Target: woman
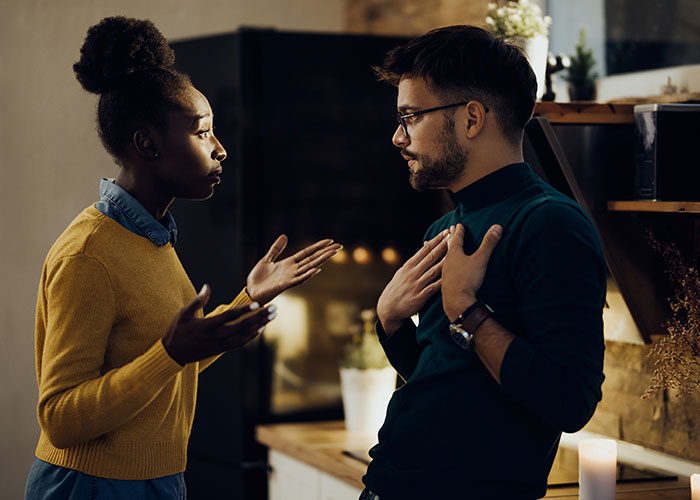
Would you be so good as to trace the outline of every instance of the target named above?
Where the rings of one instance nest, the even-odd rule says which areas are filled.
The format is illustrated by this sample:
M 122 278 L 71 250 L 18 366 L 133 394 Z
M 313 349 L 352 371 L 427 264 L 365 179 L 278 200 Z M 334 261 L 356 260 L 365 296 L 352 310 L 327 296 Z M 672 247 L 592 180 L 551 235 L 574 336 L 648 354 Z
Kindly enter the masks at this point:
M 74 71 L 85 90 L 99 94 L 98 129 L 103 143 L 121 167 L 116 181 L 102 179 L 99 202 L 85 209 L 56 241 L 45 260 L 38 297 L 36 328 L 36 363 L 39 392 L 38 415 L 41 433 L 26 491 L 26 499 L 185 499 L 184 475 L 188 439 L 194 413 L 198 374 L 222 353 L 250 341 L 275 316 L 274 305 L 260 307 L 285 290 L 310 278 L 341 246 L 324 239 L 286 259 L 275 262 L 288 241 L 282 235 L 248 276 L 246 288 L 229 304 L 218 307 L 204 319 L 201 311 L 211 293 L 206 284 L 197 295 L 173 248 L 176 236 L 175 222 L 167 209 L 175 198 L 207 199 L 219 181 L 226 152 L 213 133 L 213 113 L 206 98 L 193 87 L 188 77 L 173 70 L 174 54 L 159 31 L 149 22 L 113 16 L 90 28 Z

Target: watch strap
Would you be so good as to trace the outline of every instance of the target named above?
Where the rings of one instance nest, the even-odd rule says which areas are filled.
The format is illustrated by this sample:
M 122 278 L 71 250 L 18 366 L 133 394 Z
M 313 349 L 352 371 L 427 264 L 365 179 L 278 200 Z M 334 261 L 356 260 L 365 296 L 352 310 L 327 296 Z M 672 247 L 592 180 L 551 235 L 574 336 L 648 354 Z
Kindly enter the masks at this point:
M 474 332 L 480 327 L 482 323 L 492 315 L 493 311 L 489 306 L 478 300 L 469 307 L 453 322 L 449 326 L 450 334 L 454 341 L 461 347 L 465 349 L 469 349 L 473 340 Z
M 474 309 L 464 316 L 461 323 L 462 329 L 469 334 L 473 335 L 483 322 L 491 316 L 493 312 L 487 305 L 480 301 L 478 301 L 472 306 Z

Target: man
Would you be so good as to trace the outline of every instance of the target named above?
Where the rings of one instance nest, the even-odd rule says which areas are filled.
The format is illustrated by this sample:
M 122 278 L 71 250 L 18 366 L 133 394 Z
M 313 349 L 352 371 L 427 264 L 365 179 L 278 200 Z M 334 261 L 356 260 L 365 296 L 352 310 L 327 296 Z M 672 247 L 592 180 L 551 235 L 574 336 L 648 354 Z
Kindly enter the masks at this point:
M 522 159 L 523 130 L 534 110 L 536 79 L 523 53 L 477 27 L 455 26 L 434 30 L 390 52 L 378 73 L 381 79 L 398 86 L 399 125 L 392 140 L 408 163 L 411 183 L 416 190 L 449 189 L 459 202 L 457 208 L 432 224 L 426 234 L 424 247 L 397 272 L 378 299 L 378 334 L 388 357 L 406 383 L 393 394 L 364 482 L 367 487 L 361 499 L 533 499 L 545 496 L 547 479 L 562 432 L 576 432 L 590 419 L 601 396 L 604 342 L 602 319 L 607 272 L 596 230 L 580 206 L 542 181 Z M 408 319 L 419 311 L 418 328 Z

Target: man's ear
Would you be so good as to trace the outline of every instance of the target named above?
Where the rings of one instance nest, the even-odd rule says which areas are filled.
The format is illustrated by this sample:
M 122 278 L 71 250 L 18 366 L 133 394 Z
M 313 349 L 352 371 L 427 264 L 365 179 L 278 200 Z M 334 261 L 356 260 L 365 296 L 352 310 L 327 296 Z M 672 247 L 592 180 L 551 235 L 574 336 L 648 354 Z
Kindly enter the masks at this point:
M 470 101 L 465 108 L 465 133 L 467 138 L 472 139 L 479 135 L 484 126 L 486 115 L 486 110 L 480 102 L 476 101 Z
M 148 131 L 141 129 L 134 131 L 133 138 L 133 144 L 138 154 L 145 159 L 150 160 L 157 160 L 159 155 L 156 145 L 151 135 Z

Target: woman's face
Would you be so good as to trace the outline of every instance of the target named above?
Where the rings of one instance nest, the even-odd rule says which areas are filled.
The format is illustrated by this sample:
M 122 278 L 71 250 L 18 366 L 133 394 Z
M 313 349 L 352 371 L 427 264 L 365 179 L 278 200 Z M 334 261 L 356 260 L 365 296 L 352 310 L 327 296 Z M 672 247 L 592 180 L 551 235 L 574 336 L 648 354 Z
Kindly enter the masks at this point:
M 181 93 L 180 102 L 181 110 L 169 112 L 167 134 L 161 137 L 161 144 L 159 148 L 159 160 L 155 163 L 159 179 L 169 196 L 190 199 L 207 199 L 213 194 L 214 186 L 219 183 L 222 170 L 221 162 L 226 158 L 226 151 L 214 135 L 213 126 L 213 113 L 206 97 L 193 87 L 191 85 Z

